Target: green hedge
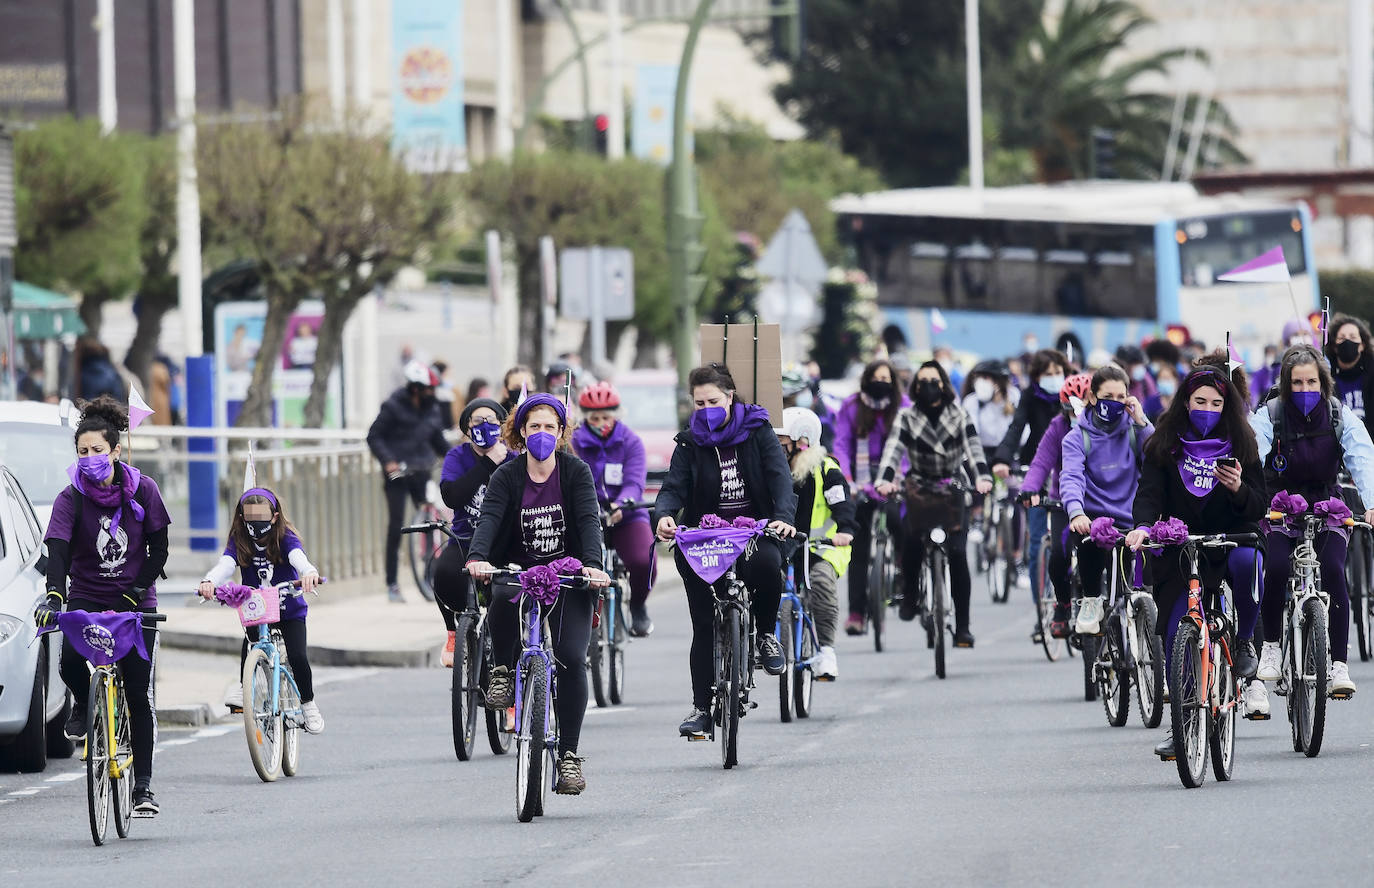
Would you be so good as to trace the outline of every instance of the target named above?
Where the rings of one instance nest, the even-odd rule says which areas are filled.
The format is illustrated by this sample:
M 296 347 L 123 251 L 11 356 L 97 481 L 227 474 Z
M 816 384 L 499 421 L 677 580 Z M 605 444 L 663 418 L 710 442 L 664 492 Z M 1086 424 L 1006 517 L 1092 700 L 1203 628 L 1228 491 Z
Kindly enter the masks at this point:
M 1349 314 L 1368 321 L 1374 320 L 1374 270 L 1357 270 L 1325 271 L 1319 273 L 1319 282 L 1322 295 L 1330 298 L 1332 312 Z

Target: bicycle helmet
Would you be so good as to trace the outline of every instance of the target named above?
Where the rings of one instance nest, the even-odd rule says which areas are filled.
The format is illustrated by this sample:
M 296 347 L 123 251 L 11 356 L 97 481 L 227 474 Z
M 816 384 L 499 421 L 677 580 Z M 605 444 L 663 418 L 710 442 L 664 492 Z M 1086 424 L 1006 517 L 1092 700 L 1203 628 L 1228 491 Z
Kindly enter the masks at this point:
M 478 409 L 484 407 L 494 410 L 498 422 L 504 422 L 508 411 L 498 402 L 489 398 L 476 398 L 469 402 L 463 409 L 460 414 L 458 423 L 460 430 L 466 434 L 470 429 L 470 423 L 472 415 Z
M 578 399 L 579 406 L 585 410 L 606 410 L 618 408 L 621 402 L 618 392 L 611 383 L 603 381 L 590 385 L 581 392 Z
M 981 361 L 974 366 L 970 372 L 970 375 L 984 375 L 996 378 L 1010 378 L 1010 371 L 1006 363 L 1000 360 L 991 359 Z
M 430 367 L 418 361 L 412 360 L 406 364 L 403 370 L 403 374 L 407 383 L 433 388 L 440 384 L 440 378 L 437 372 Z
M 1060 391 L 1059 396 L 1061 403 L 1066 406 L 1070 404 L 1070 398 L 1077 398 L 1080 402 L 1085 401 L 1091 388 L 1092 373 L 1081 373 L 1068 377 L 1065 381 Z
M 819 446 L 822 430 L 820 419 L 814 412 L 808 409 L 797 407 L 790 407 L 783 410 L 783 433 L 795 443 L 805 438 L 811 446 Z
M 784 398 L 796 395 L 809 387 L 810 381 L 800 367 L 794 364 L 789 364 L 783 371 L 781 376 L 782 394 Z

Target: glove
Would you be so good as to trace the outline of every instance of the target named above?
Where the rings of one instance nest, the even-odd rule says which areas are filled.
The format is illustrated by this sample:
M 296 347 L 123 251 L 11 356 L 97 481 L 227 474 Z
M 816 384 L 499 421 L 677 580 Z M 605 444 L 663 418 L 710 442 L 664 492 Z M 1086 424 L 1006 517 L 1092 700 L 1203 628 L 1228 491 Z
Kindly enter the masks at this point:
M 141 609 L 148 590 L 141 587 L 133 587 L 122 594 L 122 599 L 128 606 L 130 610 L 137 610 Z
M 46 629 L 56 625 L 58 615 L 61 611 L 63 606 L 63 596 L 58 592 L 50 590 L 45 597 L 44 601 L 35 608 L 34 615 L 35 622 L 39 629 Z

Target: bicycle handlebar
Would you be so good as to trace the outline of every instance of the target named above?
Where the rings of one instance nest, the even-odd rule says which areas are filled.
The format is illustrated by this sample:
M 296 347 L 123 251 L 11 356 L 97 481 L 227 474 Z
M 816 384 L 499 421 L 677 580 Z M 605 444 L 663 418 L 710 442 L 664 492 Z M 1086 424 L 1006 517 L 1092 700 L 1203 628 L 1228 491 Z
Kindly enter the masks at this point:
M 1304 522 L 1325 521 L 1322 517 L 1310 512 L 1293 515 L 1286 513 L 1270 510 L 1264 518 L 1272 522 L 1281 522 L 1291 518 L 1302 518 Z M 1342 521 L 1344 527 L 1369 531 L 1374 530 L 1374 526 L 1362 521 L 1352 518 L 1347 518 Z
M 501 581 L 511 581 L 518 582 L 526 569 L 498 569 L 487 575 L 487 579 L 492 582 Z M 590 578 L 583 575 L 557 575 L 560 586 L 567 588 L 582 589 L 590 587 Z
M 1246 545 L 1258 548 L 1264 545 L 1261 536 L 1256 533 L 1235 533 L 1231 534 L 1189 534 L 1183 544 L 1159 543 L 1148 539 L 1141 545 L 1141 549 L 1163 549 L 1170 545 L 1178 545 L 1195 544 L 1202 548 L 1231 548 Z

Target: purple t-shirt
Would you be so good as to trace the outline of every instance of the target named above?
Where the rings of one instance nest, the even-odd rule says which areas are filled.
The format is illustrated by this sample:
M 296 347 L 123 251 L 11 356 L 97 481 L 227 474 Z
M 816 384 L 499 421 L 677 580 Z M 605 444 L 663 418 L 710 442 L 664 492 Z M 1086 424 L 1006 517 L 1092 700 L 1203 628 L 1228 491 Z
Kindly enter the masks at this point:
M 717 511 L 718 515 L 725 518 L 730 518 L 750 514 L 751 504 L 740 470 L 737 447 L 723 446 L 718 448 L 720 464 L 721 486 Z
M 278 584 L 299 579 L 298 571 L 287 560 L 291 551 L 303 548 L 299 536 L 288 530 L 283 538 L 281 550 L 282 560 L 274 565 L 268 557 L 265 548 L 256 546 L 250 566 L 240 565 L 242 581 L 245 586 L 258 587 Z M 304 596 L 293 596 L 283 600 L 281 619 L 304 619 L 308 611 L 308 606 Z M 223 554 L 238 561 L 237 547 L 231 541 L 226 547 Z
M 109 531 L 117 507 L 104 507 L 69 486 L 57 495 L 45 538 L 68 540 L 70 545 L 69 598 L 80 598 L 113 608 L 122 607 L 121 595 L 132 587 L 147 557 L 146 536 L 170 526 L 170 518 L 155 481 L 145 475 L 140 478 L 136 498 L 146 511 L 143 522 L 137 520 L 128 504 L 124 504 L 119 524 L 113 537 Z M 150 585 L 143 604 L 148 607 L 156 607 L 156 588 Z M 76 516 L 75 499 L 83 496 L 79 527 L 74 527 Z
M 1363 380 L 1360 376 L 1352 379 L 1345 379 L 1337 375 L 1334 380 L 1338 398 L 1355 413 L 1358 418 L 1363 421 L 1365 417 L 1366 409 L 1363 399 Z
M 565 555 L 566 543 L 566 518 L 562 501 L 559 470 L 556 465 L 553 472 L 542 484 L 528 478 L 521 503 L 520 522 L 525 557 L 522 563 L 525 567 L 549 563 Z

